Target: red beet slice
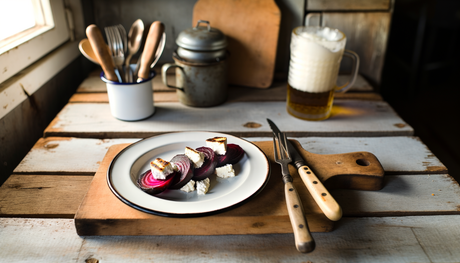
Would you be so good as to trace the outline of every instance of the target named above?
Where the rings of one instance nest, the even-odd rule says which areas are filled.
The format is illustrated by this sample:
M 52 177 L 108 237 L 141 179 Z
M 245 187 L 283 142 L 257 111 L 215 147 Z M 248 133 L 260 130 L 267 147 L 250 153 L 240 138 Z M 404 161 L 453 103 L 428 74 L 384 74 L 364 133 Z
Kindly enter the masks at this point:
M 215 168 L 217 164 L 217 159 L 216 155 L 212 149 L 208 147 L 198 147 L 200 148 L 196 148 L 196 150 L 204 153 L 205 157 L 205 161 L 201 167 L 194 170 L 194 174 L 193 179 L 196 180 L 202 180 L 208 177 L 214 173 Z
M 244 155 L 244 151 L 239 145 L 235 144 L 228 144 L 227 147 L 227 151 L 225 155 L 217 155 L 217 160 L 218 160 L 216 168 L 217 167 L 221 167 L 228 164 L 232 164 L 232 165 L 237 163 L 241 160 Z
M 170 175 L 164 180 L 155 179 L 152 174 L 151 170 L 149 170 L 139 176 L 138 182 L 137 182 L 139 187 L 145 192 L 151 195 L 156 195 L 162 192 L 168 188 L 175 179 L 176 181 L 176 177 L 178 174 L 178 172 L 174 172 L 174 173 Z
M 194 167 L 189 158 L 184 154 L 179 154 L 175 156 L 169 161 L 178 167 L 178 171 L 179 175 L 175 178 L 177 178 L 177 180 L 171 184 L 170 189 L 179 189 L 189 182 L 190 180 L 193 176 Z

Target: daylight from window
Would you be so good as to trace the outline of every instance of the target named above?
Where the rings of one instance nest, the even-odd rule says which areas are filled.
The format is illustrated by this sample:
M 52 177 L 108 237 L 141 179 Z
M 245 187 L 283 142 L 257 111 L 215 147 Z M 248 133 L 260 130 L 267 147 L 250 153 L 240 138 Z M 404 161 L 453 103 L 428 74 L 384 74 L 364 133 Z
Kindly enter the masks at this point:
M 32 0 L 0 0 L 0 41 L 12 36 L 25 30 L 35 26 L 34 8 Z

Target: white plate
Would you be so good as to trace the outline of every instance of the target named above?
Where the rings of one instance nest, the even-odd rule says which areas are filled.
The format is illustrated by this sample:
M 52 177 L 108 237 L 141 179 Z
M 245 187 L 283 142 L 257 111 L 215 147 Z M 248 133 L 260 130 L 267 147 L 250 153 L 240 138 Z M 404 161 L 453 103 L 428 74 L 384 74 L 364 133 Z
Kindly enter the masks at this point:
M 227 210 L 242 203 L 260 192 L 268 181 L 270 173 L 270 168 L 268 160 L 264 153 L 256 146 L 250 142 L 234 136 L 220 133 L 206 132 L 177 132 L 151 137 L 140 141 L 129 146 L 119 153 L 113 160 L 109 167 L 107 174 L 108 185 L 114 194 L 122 201 L 132 207 L 145 212 L 164 216 L 187 217 L 207 215 Z M 227 143 L 239 144 L 245 152 L 244 158 L 234 165 L 236 176 L 232 178 L 224 179 L 211 175 L 211 185 L 207 195 L 197 195 L 196 191 L 188 193 L 178 190 L 167 190 L 160 194 L 155 196 L 150 195 L 142 191 L 136 184 L 139 175 L 150 169 L 149 163 L 157 157 L 168 160 L 177 154 L 183 154 L 185 147 L 197 148 L 206 145 L 205 140 L 213 137 L 227 137 Z

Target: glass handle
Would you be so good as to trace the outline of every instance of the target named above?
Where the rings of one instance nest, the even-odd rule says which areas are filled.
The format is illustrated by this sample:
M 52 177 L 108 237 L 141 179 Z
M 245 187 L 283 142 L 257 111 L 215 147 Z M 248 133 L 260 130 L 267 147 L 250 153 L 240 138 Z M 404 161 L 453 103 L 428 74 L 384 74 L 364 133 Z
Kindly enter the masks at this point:
M 353 61 L 353 65 L 351 74 L 351 78 L 349 82 L 348 82 L 342 86 L 336 88 L 336 92 L 344 93 L 345 92 L 355 83 L 357 76 L 359 68 L 360 61 L 359 60 L 359 56 L 354 52 L 350 50 L 344 50 L 344 54 L 343 55 L 352 59 Z

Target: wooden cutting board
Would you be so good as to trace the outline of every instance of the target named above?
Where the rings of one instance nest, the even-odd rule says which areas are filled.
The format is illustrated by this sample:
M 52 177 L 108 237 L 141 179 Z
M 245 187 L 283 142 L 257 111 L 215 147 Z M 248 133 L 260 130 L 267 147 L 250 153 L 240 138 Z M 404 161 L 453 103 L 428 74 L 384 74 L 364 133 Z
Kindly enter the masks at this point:
M 195 26 L 198 20 L 205 20 L 210 22 L 211 27 L 221 30 L 228 37 L 229 63 L 229 84 L 246 86 L 258 88 L 268 88 L 271 84 L 273 79 L 279 31 L 281 18 L 281 14 L 280 10 L 273 0 L 198 0 L 194 7 L 193 14 L 193 21 L 192 25 Z
M 234 209 L 211 216 L 192 218 L 174 218 L 158 216 L 145 213 L 130 207 L 119 200 L 110 190 L 107 184 L 106 175 L 108 167 L 115 156 L 129 144 L 118 144 L 110 147 L 91 183 L 90 187 L 75 216 L 75 223 L 78 234 L 83 236 L 98 235 L 210 235 L 245 234 L 292 233 L 284 196 L 284 187 L 281 177 L 280 166 L 273 161 L 273 145 L 272 141 L 254 143 L 263 151 L 270 160 L 271 172 L 270 178 L 263 191 L 246 203 Z M 383 180 L 383 169 L 376 157 L 370 153 L 362 152 L 345 154 L 327 155 L 312 154 L 302 149 L 297 141 L 292 141 L 302 152 L 303 156 L 310 159 L 310 166 L 324 183 L 333 187 L 375 190 L 381 189 Z M 333 222 L 326 218 L 309 193 L 294 168 L 290 167 L 294 180 L 294 184 L 300 195 L 310 230 L 314 232 L 328 232 L 333 230 Z M 356 160 L 370 163 L 366 166 L 359 165 Z M 321 168 L 326 165 L 330 168 Z

